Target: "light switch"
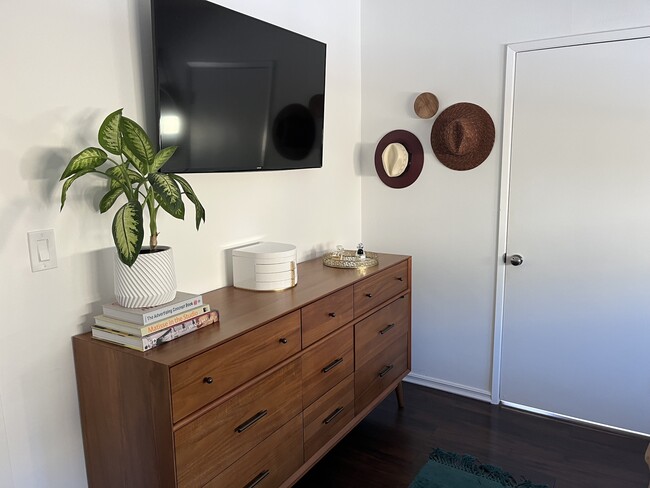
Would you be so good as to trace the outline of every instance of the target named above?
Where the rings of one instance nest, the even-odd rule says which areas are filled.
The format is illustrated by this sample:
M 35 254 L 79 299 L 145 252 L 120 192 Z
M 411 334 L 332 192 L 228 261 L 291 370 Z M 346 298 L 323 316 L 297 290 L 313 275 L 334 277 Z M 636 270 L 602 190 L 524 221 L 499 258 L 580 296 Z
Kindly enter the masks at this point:
M 39 262 L 44 262 L 50 260 L 50 256 L 48 242 L 46 239 L 39 239 L 37 242 L 37 246 Z
M 53 229 L 38 231 L 28 232 L 28 239 L 32 272 L 40 271 L 57 267 L 57 260 Z

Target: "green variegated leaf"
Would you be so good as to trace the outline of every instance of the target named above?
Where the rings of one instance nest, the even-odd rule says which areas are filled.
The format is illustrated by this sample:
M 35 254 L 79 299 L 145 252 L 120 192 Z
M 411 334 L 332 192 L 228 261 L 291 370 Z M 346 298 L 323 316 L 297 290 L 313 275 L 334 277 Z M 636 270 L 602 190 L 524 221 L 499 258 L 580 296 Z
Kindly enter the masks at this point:
M 122 134 L 124 143 L 133 154 L 148 167 L 153 164 L 155 153 L 151 141 L 142 127 L 132 120 L 126 117 L 121 117 L 120 122 L 120 130 Z
M 128 266 L 131 266 L 136 260 L 141 249 L 144 233 L 143 225 L 142 208 L 141 204 L 137 201 L 132 201 L 127 203 L 118 210 L 114 218 L 112 228 L 113 238 L 120 260 Z
M 122 149 L 124 154 L 126 155 L 129 162 L 133 164 L 133 165 L 142 175 L 146 175 L 149 171 L 148 170 L 148 164 L 139 158 L 128 146 L 124 145 Z
M 80 171 L 67 179 L 64 183 L 61 194 L 61 203 L 60 210 L 62 210 L 67 197 L 67 192 L 69 188 L 75 180 L 84 175 L 94 171 L 94 169 L 90 168 L 85 170 Z
M 128 266 L 132 266 L 141 251 L 144 235 L 144 204 L 147 208 L 153 241 L 157 235 L 156 217 L 159 209 L 163 209 L 175 218 L 184 219 L 185 209 L 183 194 L 196 206 L 196 230 L 205 219 L 205 210 L 192 188 L 186 180 L 176 175 L 159 173 L 160 168 L 175 154 L 177 147 L 172 146 L 155 153 L 152 143 L 142 127 L 132 120 L 122 115 L 123 109 L 118 109 L 105 118 L 98 131 L 99 147 L 88 147 L 72 158 L 60 178 L 64 181 L 61 196 L 61 209 L 64 206 L 69 188 L 75 180 L 84 175 L 93 172 L 107 176 L 110 182 L 109 188 L 99 203 L 99 212 L 104 213 L 113 208 L 122 194 L 128 202 L 117 210 L 112 223 L 113 238 L 120 260 Z M 112 162 L 109 168 L 105 170 L 97 168 L 108 161 Z M 110 154 L 118 157 L 109 159 Z
M 185 211 L 181 193 L 177 183 L 172 177 L 166 174 L 158 173 L 150 173 L 147 177 L 153 191 L 155 199 L 165 211 L 176 218 L 183 219 Z
M 111 208 L 119 196 L 123 194 L 125 190 L 120 186 L 115 187 L 111 189 L 104 195 L 99 204 L 100 213 L 104 213 Z
M 102 149 L 93 147 L 88 147 L 73 157 L 68 164 L 59 180 L 62 180 L 74 174 L 87 169 L 93 169 L 99 167 L 106 161 L 108 156 Z
M 150 167 L 150 172 L 153 173 L 158 171 L 173 155 L 177 149 L 177 146 L 171 146 L 161 150 L 155 155 L 153 164 Z
M 108 115 L 101 125 L 98 132 L 98 141 L 103 148 L 114 155 L 119 155 L 122 151 L 122 140 L 119 126 L 122 112 L 122 108 Z
M 183 178 L 174 174 L 169 175 L 182 186 L 181 187 L 185 194 L 188 198 L 195 206 L 195 213 L 196 229 L 198 230 L 202 221 L 205 222 L 205 210 L 189 183 Z
M 124 177 L 122 167 L 124 165 L 120 165 L 109 168 L 106 172 L 110 177 L 110 185 L 111 189 L 121 186 L 124 182 Z M 129 181 L 126 182 L 127 185 L 132 187 L 135 184 L 139 183 L 143 183 L 145 179 L 141 174 L 131 169 L 127 169 Z

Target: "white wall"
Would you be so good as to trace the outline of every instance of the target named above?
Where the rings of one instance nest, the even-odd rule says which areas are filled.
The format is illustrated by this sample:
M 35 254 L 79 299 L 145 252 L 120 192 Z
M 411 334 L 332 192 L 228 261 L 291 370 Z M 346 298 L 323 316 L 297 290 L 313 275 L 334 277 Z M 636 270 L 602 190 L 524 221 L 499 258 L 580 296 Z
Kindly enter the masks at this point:
M 0 199 L 0 304 L 3 316 L 0 327 L 0 487 L 83 487 L 86 483 L 70 336 L 88 330 L 92 316 L 99 313 L 101 304 L 112 299 L 112 243 L 110 231 L 111 215 L 99 216 L 94 207 L 101 195 L 99 187 L 79 181 L 71 188 L 65 210 L 59 214 L 59 176 L 69 158 L 81 148 L 94 142 L 99 123 L 108 112 L 123 106 L 126 115 L 142 122 L 149 93 L 144 86 L 151 68 L 147 53 L 141 55 L 141 25 L 147 24 L 148 0 L 35 0 L 31 2 L 0 2 L 0 59 L 4 60 L 0 83 L 0 159 L 4 177 Z M 360 123 L 359 1 L 275 0 L 227 0 L 224 5 L 328 43 L 328 55 L 324 167 L 320 169 L 263 173 L 192 175 L 188 177 L 206 208 L 207 222 L 197 234 L 191 215 L 184 223 L 162 218 L 160 242 L 174 246 L 179 289 L 202 292 L 228 284 L 228 270 L 225 249 L 239 243 L 263 239 L 296 243 L 302 261 L 338 244 L 355 245 L 360 239 L 360 181 L 356 174 Z M 57 269 L 35 273 L 30 271 L 26 232 L 50 228 L 55 230 L 59 262 Z
M 505 59 L 505 45 L 515 42 L 650 25 L 650 4 L 643 0 L 552 0 L 543 2 L 456 0 L 412 0 L 406 3 L 387 0 L 361 0 L 362 78 L 362 233 L 366 248 L 413 254 L 413 378 L 419 382 L 486 399 L 490 390 L 497 228 Z M 441 110 L 457 102 L 467 101 L 479 104 L 491 114 L 496 126 L 496 144 L 489 158 L 480 166 L 468 172 L 454 172 L 438 162 L 430 147 L 431 120 L 417 119 L 412 108 L 415 97 L 423 91 L 434 92 L 440 100 Z M 377 143 L 388 131 L 405 128 L 418 136 L 425 150 L 425 163 L 421 176 L 411 187 L 395 190 L 382 184 L 374 170 L 374 152 Z

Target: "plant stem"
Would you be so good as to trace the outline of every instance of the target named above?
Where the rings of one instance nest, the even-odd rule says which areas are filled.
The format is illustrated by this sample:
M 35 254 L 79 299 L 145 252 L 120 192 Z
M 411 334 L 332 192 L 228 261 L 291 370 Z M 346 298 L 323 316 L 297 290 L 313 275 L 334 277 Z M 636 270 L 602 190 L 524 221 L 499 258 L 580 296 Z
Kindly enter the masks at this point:
M 95 168 L 94 172 L 102 175 L 110 180 L 118 182 L 123 189 L 127 199 L 132 200 L 133 196 L 134 196 L 132 187 L 127 183 L 130 181 L 128 178 L 128 171 L 122 168 L 120 171 L 123 177 L 127 177 L 127 178 L 122 181 L 106 172 Z M 107 160 L 114 164 L 115 168 L 121 165 L 109 157 Z
M 155 200 L 153 191 L 145 184 L 147 191 L 146 203 L 149 211 L 150 238 L 150 248 L 152 252 L 157 246 L 157 234 L 158 236 L 156 219 L 157 215 L 157 209 L 155 204 Z
M 124 179 L 124 183 L 125 193 L 129 201 L 134 201 L 134 191 L 130 183 L 130 177 L 128 171 L 127 165 L 123 163 L 126 162 L 123 155 L 121 153 L 120 157 L 122 161 L 122 164 L 118 164 L 117 166 L 121 172 Z M 116 162 L 110 160 L 114 163 Z

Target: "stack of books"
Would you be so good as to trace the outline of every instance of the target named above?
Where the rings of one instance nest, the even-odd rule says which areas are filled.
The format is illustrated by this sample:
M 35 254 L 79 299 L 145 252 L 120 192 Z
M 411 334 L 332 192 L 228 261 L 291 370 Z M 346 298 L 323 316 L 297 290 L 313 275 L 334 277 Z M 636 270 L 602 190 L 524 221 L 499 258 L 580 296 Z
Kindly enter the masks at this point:
M 203 303 L 203 296 L 182 292 L 177 292 L 174 300 L 161 306 L 140 308 L 126 308 L 114 303 L 103 305 L 103 314 L 95 317 L 95 324 L 92 328 L 92 337 L 98 339 L 118 344 L 141 351 L 146 351 L 206 326 L 220 321 L 218 311 L 210 309 L 210 305 Z

